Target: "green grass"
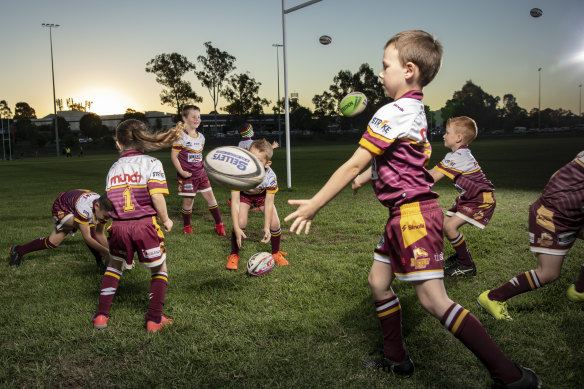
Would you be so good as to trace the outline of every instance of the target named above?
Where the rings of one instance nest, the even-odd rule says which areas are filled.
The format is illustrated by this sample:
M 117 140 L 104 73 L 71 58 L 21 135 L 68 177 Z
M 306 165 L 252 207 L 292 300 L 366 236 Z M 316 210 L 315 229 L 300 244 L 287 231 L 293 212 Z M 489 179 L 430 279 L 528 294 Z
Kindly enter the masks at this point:
M 197 196 L 193 216 L 195 236 L 184 236 L 169 152 L 152 153 L 163 161 L 170 183 L 169 212 L 176 226 L 167 236 L 169 284 L 164 313 L 176 323 L 158 334 L 147 334 L 143 326 L 149 291 L 149 271 L 140 267 L 124 273 L 113 304 L 108 329 L 101 331 L 92 330 L 91 316 L 96 310 L 101 278 L 79 234 L 66 240 L 58 249 L 29 254 L 18 269 L 6 265 L 8 246 L 48 235 L 52 227 L 51 205 L 59 192 L 80 187 L 102 192 L 107 171 L 118 156 L 114 153 L 70 159 L 41 158 L 0 163 L 0 247 L 6 258 L 0 269 L 0 387 L 72 387 L 286 387 L 303 388 L 326 387 L 365 388 L 390 387 L 417 388 L 485 388 L 491 383 L 487 370 L 462 344 L 421 308 L 410 284 L 396 281 L 393 286 L 402 301 L 405 344 L 418 369 L 413 377 L 404 381 L 383 373 L 363 371 L 361 364 L 371 350 L 380 347 L 381 337 L 367 281 L 373 251 L 388 215 L 367 186 L 355 197 L 346 189 L 316 216 L 310 235 L 298 237 L 285 232 L 281 244 L 292 266 L 275 268 L 270 274 L 258 278 L 245 275 L 243 259 L 238 272 L 227 272 L 224 267 L 230 248 L 229 238 L 214 235 L 212 219 L 203 200 Z M 584 382 L 584 312 L 581 305 L 568 303 L 564 291 L 577 277 L 584 255 L 584 244 L 577 242 L 565 261 L 560 280 L 544 289 L 518 296 L 509 302 L 513 322 L 497 322 L 476 306 L 475 299 L 481 291 L 495 287 L 517 274 L 535 267 L 535 257 L 528 251 L 527 212 L 529 204 L 536 199 L 551 174 L 584 147 L 582 137 L 478 141 L 471 146 L 474 154 L 497 189 L 497 209 L 490 225 L 483 231 L 468 226 L 462 227 L 480 271 L 477 277 L 445 280 L 450 297 L 466 307 L 481 320 L 489 333 L 511 359 L 535 369 L 548 388 L 577 388 Z M 314 194 L 337 167 L 352 154 L 357 145 L 292 147 L 293 189 L 287 189 L 284 148 L 276 150 L 273 166 L 281 182 L 276 203 L 281 220 L 294 209 L 285 202 L 291 198 L 307 198 Z M 270 248 L 259 242 L 262 218 L 252 211 L 242 258 Z M 436 186 L 442 208 L 450 207 L 457 193 L 445 179 Z M 224 221 L 232 229 L 227 206 L 228 191 L 215 186 Z M 437 142 L 430 166 L 439 161 L 447 150 Z M 445 255 L 453 253 L 450 245 L 445 243 Z

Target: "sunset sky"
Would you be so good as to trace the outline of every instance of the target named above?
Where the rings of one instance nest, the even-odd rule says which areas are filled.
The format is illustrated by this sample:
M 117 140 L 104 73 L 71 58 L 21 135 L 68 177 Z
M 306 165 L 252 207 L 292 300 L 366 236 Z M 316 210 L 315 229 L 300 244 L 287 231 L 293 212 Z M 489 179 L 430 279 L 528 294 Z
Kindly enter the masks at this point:
M 100 114 L 123 113 L 127 109 L 173 112 L 172 107 L 161 105 L 159 95 L 162 89 L 152 74 L 145 72 L 146 63 L 158 54 L 178 52 L 196 64 L 196 56 L 205 54 L 203 43 L 209 40 L 216 47 L 236 57 L 236 73 L 247 72 L 261 84 L 260 95 L 274 103 L 277 99 L 276 48 L 271 45 L 282 42 L 282 2 L 278 0 L 150 1 L 119 1 L 103 0 L 99 2 L 22 0 L 6 2 L 1 9 L 0 100 L 6 100 L 13 111 L 17 102 L 28 102 L 40 118 L 53 112 L 49 32 L 41 23 L 61 24 L 52 33 L 57 99 L 73 98 L 76 102 L 93 101 L 91 111 Z M 584 0 L 493 0 L 489 1 L 461 0 L 402 2 L 387 0 L 324 0 L 286 15 L 289 92 L 298 92 L 301 105 L 312 107 L 312 97 L 327 90 L 339 70 L 356 71 L 361 63 L 369 63 L 376 72 L 380 71 L 384 44 L 395 33 L 408 29 L 422 29 L 434 34 L 443 44 L 445 51 L 443 66 L 437 77 L 425 90 L 425 103 L 433 110 L 440 109 L 467 80 L 471 80 L 489 94 L 501 97 L 507 93 L 514 94 L 520 106 L 529 110 L 538 106 L 538 81 L 541 74 L 541 108 L 567 109 L 579 114 L 581 85 L 584 81 Z M 204 100 L 201 107 L 204 114 L 212 110 L 212 99 L 192 73 L 186 77 Z M 528 12 L 534 7 L 542 8 L 544 16 L 533 19 Z M 323 34 L 332 36 L 332 43 L 326 47 L 317 40 Z M 283 97 L 282 52 L 279 48 L 281 91 Z M 287 9 L 304 2 L 300 0 L 285 0 Z M 223 99 L 219 104 L 220 111 L 227 104 Z

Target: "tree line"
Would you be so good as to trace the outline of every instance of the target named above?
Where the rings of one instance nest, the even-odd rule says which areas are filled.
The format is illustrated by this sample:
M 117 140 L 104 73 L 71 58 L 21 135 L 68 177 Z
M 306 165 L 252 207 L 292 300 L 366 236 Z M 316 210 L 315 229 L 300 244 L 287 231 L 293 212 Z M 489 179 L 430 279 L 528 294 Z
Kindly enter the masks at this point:
M 178 118 L 184 105 L 200 103 L 204 100 L 184 77 L 192 71 L 203 87 L 207 89 L 213 104 L 212 114 L 217 114 L 220 97 L 224 98 L 226 105 L 219 108 L 233 116 L 226 126 L 233 129 L 239 123 L 257 118 L 264 114 L 271 101 L 260 96 L 260 83 L 247 71 L 236 73 L 235 57 L 213 46 L 211 42 L 204 42 L 205 54 L 197 56 L 196 63 L 190 62 L 187 57 L 178 53 L 161 54 L 146 62 L 145 71 L 156 75 L 156 80 L 163 88 L 160 94 L 160 102 L 175 109 Z M 391 101 L 384 94 L 377 75 L 368 63 L 363 63 L 354 73 L 349 70 L 341 70 L 334 76 L 328 89 L 312 98 L 314 111 L 295 100 L 290 100 L 290 118 L 291 128 L 323 133 L 331 127 L 344 131 L 354 128 L 362 129 L 377 109 Z M 465 115 L 473 118 L 484 132 L 499 130 L 510 132 L 517 127 L 533 128 L 560 127 L 570 127 L 582 122 L 582 118 L 568 110 L 547 108 L 540 111 L 535 107 L 529 111 L 519 106 L 515 98 L 510 92 L 501 98 L 491 95 L 469 80 L 451 97 L 439 111 L 442 123 L 451 117 Z M 30 120 L 36 118 L 36 111 L 27 102 L 17 102 L 14 108 L 14 114 L 5 100 L 0 100 L 0 118 L 15 118 L 15 141 L 26 139 L 41 147 L 52 139 L 53 125 L 34 126 Z M 368 102 L 366 110 L 355 118 L 342 117 L 338 112 L 338 106 L 343 96 L 354 91 L 361 91 L 367 96 Z M 95 139 L 103 138 L 110 133 L 97 114 L 89 112 L 80 119 L 80 131 L 83 136 Z M 71 133 L 69 124 L 63 117 L 58 117 L 59 136 L 65 145 L 73 146 L 76 139 Z M 79 103 L 67 98 L 67 105 L 71 110 L 89 111 L 92 102 Z M 143 113 L 128 108 L 123 119 L 134 118 L 148 122 Z M 270 108 L 274 113 L 284 111 L 284 97 Z M 426 105 L 426 111 L 430 127 L 436 122 L 434 113 Z M 58 104 L 62 110 L 62 100 L 58 99 Z

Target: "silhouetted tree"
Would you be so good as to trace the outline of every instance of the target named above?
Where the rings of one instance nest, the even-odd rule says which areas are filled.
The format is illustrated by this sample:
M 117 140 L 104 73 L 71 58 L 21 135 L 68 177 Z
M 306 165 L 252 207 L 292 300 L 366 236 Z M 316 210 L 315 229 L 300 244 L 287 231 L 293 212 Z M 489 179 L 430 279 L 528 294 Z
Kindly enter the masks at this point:
M 244 120 L 248 117 L 261 114 L 263 113 L 263 107 L 269 105 L 270 101 L 264 98 L 259 98 L 259 88 L 262 84 L 258 82 L 247 73 L 243 73 L 230 77 L 228 84 L 222 93 L 229 104 L 223 109 L 229 113 L 240 116 Z
M 180 115 L 182 106 L 196 102 L 202 102 L 202 98 L 197 95 L 193 89 L 190 82 L 182 80 L 183 75 L 191 70 L 195 70 L 195 65 L 189 62 L 187 58 L 177 53 L 161 54 L 152 59 L 148 62 L 145 71 L 156 75 L 156 81 L 160 84 L 167 88 L 160 93 L 161 103 L 170 105 L 177 110 L 177 115 Z
M 15 108 L 15 113 L 14 117 L 15 119 L 26 118 L 36 118 L 36 114 L 35 110 L 31 107 L 30 107 L 28 103 L 24 102 L 17 102 Z

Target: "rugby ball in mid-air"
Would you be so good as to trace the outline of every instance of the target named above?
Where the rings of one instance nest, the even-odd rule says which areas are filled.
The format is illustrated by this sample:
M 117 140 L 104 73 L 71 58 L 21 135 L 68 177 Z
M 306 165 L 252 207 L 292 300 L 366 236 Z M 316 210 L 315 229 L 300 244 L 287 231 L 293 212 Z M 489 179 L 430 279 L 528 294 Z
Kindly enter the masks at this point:
M 233 146 L 221 146 L 210 151 L 205 157 L 203 162 L 207 174 L 210 179 L 219 183 L 232 190 L 248 190 L 256 187 L 262 182 L 265 175 L 265 170 L 260 160 L 249 151 L 245 149 Z
M 530 11 L 530 15 L 535 18 L 541 17 L 543 13 L 543 11 L 539 8 L 532 8 Z
M 255 254 L 248 260 L 247 267 L 247 271 L 250 275 L 259 276 L 268 273 L 273 269 L 274 265 L 274 258 L 270 253 L 266 252 L 260 252 Z
M 362 112 L 366 107 L 367 103 L 367 99 L 365 95 L 361 92 L 352 92 L 345 96 L 340 102 L 339 109 L 342 115 L 348 117 L 352 117 L 357 115 Z
M 330 36 L 326 35 L 322 35 L 319 39 L 319 42 L 323 45 L 328 45 L 332 42 L 332 38 Z

